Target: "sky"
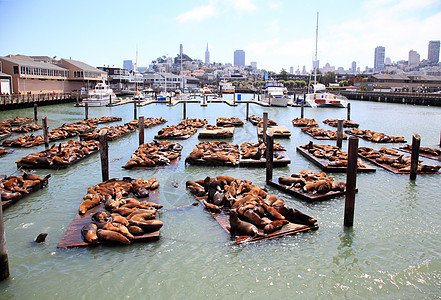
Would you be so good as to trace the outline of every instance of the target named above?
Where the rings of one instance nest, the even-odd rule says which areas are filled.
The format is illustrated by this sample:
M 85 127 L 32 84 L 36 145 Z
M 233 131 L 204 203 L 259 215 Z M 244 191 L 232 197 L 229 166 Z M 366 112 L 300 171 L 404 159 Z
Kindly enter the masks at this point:
M 179 45 L 183 44 L 184 53 L 193 58 L 204 60 L 207 43 L 210 50 L 210 62 L 233 63 L 234 50 L 241 49 L 245 51 L 247 65 L 254 61 L 259 69 L 278 72 L 284 69 L 289 71 L 290 67 L 311 70 L 315 47 L 317 15 L 319 12 L 317 56 L 321 67 L 326 63 L 336 67 L 350 68 L 354 60 L 363 72 L 366 66 L 373 67 L 375 46 L 384 46 L 386 54 L 392 61 L 407 60 L 409 51 L 416 50 L 423 60 L 427 58 L 429 40 L 441 40 L 441 0 L 321 0 L 317 1 L 277 0 L 166 0 L 160 1 L 146 0 L 142 1 L 84 0 L 69 1 L 37 0 L 0 0 L 0 23 L 1 29 L 0 56 L 15 54 L 69 58 L 82 61 L 93 66 L 109 66 L 122 67 L 123 60 L 133 60 L 140 67 L 147 66 L 158 57 L 165 55 L 175 57 L 179 52 Z

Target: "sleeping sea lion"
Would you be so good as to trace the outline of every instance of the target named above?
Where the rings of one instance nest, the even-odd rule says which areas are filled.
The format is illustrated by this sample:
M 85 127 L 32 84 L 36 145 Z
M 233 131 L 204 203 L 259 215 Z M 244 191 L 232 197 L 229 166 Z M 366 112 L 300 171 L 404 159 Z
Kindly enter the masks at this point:
M 125 236 L 118 232 L 114 231 L 100 229 L 98 230 L 97 231 L 97 235 L 99 240 L 105 242 L 112 242 L 116 243 L 129 244 L 131 243 L 130 240 L 125 237 Z
M 274 232 L 280 229 L 285 225 L 289 223 L 289 221 L 285 220 L 275 220 L 268 224 L 264 227 L 264 232 L 267 234 Z
M 98 229 L 96 225 L 97 224 L 89 223 L 85 225 L 84 225 L 81 230 L 81 233 L 85 241 L 85 242 L 89 243 L 94 244 L 98 242 L 97 229 Z
M 250 223 L 240 220 L 238 216 L 237 212 L 235 209 L 231 209 L 230 212 L 230 220 L 229 218 L 230 226 L 230 233 L 232 237 L 242 235 L 254 237 L 256 236 L 260 236 L 263 234 L 260 234 L 256 226 Z
M 155 220 L 137 221 L 129 220 L 130 226 L 136 226 L 142 229 L 144 233 L 146 233 L 153 232 L 158 230 L 163 226 L 163 222 L 159 220 L 153 219 Z M 133 232 L 131 231 L 130 231 L 131 233 Z
M 100 204 L 101 198 L 102 197 L 98 194 L 88 194 L 84 197 L 84 201 L 80 204 L 79 210 L 79 214 L 82 215 L 84 215 L 87 211 L 88 210 Z
M 283 206 L 275 207 L 276 210 L 285 217 L 288 221 L 293 223 L 311 226 L 315 225 L 317 223 L 317 219 L 311 217 L 291 207 L 289 207 L 285 205 L 286 206 Z

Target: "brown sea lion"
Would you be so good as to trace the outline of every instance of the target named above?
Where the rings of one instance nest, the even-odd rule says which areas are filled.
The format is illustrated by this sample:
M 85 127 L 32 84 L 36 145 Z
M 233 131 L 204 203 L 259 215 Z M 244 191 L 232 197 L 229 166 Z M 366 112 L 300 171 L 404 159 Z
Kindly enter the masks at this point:
M 89 243 L 94 244 L 98 242 L 97 229 L 98 229 L 96 225 L 97 224 L 89 223 L 85 225 L 84 225 L 81 230 L 81 233 L 85 241 L 85 242 Z
M 119 223 L 122 224 L 127 227 L 128 225 L 129 227 L 129 223 L 128 220 L 124 217 L 120 215 L 117 213 L 112 213 L 111 215 L 113 222 Z
M 237 212 L 235 209 L 231 209 L 230 212 L 230 216 L 229 220 L 230 224 L 230 231 L 231 237 L 244 235 L 245 236 L 249 236 L 253 237 L 263 235 L 259 233 L 258 228 L 254 225 L 250 223 L 240 220 L 238 216 Z
M 289 207 L 285 205 L 286 206 L 282 206 L 276 207 L 274 208 L 287 219 L 289 222 L 311 226 L 315 225 L 317 223 L 317 219 L 311 217 L 291 207 Z
M 100 204 L 101 198 L 102 197 L 98 194 L 93 194 L 92 196 L 88 197 L 86 197 L 87 196 L 92 194 L 89 194 L 84 197 L 86 198 L 85 199 L 80 205 L 79 209 L 79 213 L 80 215 L 84 215 L 87 211 L 88 210 Z
M 261 205 L 267 213 L 272 220 L 283 220 L 286 218 L 281 214 L 273 207 L 269 206 L 263 201 L 260 202 Z
M 106 223 L 110 221 L 111 220 L 110 215 L 106 212 L 102 211 L 94 213 L 91 217 L 91 220 L 96 223 Z
M 151 207 L 156 209 L 160 209 L 164 206 L 159 204 L 149 201 L 150 202 L 146 201 L 142 201 L 140 202 L 141 208 L 146 208 Z
M 131 243 L 130 240 L 120 233 L 119 232 L 107 230 L 99 229 L 98 231 L 97 229 L 97 234 L 99 241 L 108 242 L 120 243 L 125 244 L 129 244 Z
M 221 209 L 216 205 L 208 202 L 204 200 L 202 200 L 203 203 L 206 208 L 211 212 L 216 213 L 220 213 L 221 211 Z
M 261 229 L 264 229 L 265 227 L 268 223 L 263 220 L 262 219 L 260 216 L 251 209 L 246 209 L 242 215 L 248 220 L 248 221 L 256 226 Z
M 129 232 L 134 235 L 140 235 L 144 234 L 144 230 L 139 227 L 134 225 L 130 225 L 128 228 Z
M 276 231 L 280 229 L 285 225 L 289 223 L 289 221 L 285 220 L 275 220 L 268 224 L 264 227 L 264 233 L 268 234 Z
M 136 226 L 142 229 L 144 233 L 147 233 L 156 231 L 160 229 L 163 225 L 162 221 L 154 219 L 155 220 L 137 221 L 129 220 L 130 226 Z

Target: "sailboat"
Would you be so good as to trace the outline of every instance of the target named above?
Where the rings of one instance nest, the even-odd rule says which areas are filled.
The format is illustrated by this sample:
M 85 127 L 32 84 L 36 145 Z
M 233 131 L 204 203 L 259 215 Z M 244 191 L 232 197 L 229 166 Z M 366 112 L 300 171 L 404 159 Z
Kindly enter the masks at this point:
M 316 107 L 337 107 L 346 108 L 348 105 L 348 99 L 341 95 L 337 95 L 332 93 L 326 92 L 326 88 L 325 85 L 317 83 L 316 77 L 316 73 L 317 65 L 316 66 L 317 58 L 318 31 L 318 18 L 319 14 L 317 11 L 316 39 L 315 48 L 315 57 L 313 62 L 314 74 L 314 80 L 315 84 L 313 86 L 313 93 L 309 93 L 305 95 L 304 101 L 307 106 Z

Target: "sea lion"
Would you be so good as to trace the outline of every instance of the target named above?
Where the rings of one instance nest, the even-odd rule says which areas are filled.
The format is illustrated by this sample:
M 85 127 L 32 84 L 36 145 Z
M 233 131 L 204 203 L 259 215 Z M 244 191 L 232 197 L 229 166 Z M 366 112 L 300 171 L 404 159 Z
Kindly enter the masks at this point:
M 147 233 L 156 231 L 160 229 L 163 225 L 162 221 L 154 219 L 155 220 L 137 221 L 129 220 L 130 226 L 128 227 L 136 226 L 142 229 L 143 231 L 143 233 Z M 132 234 L 134 233 L 129 229 Z
M 110 216 L 107 212 L 103 211 L 102 211 L 94 213 L 91 217 L 91 220 L 96 223 L 106 223 L 112 220 Z
M 134 235 L 140 235 L 144 234 L 144 230 L 139 227 L 134 225 L 130 225 L 128 228 L 129 232 Z
M 261 206 L 262 206 L 271 219 L 276 220 L 283 220 L 286 218 L 276 210 L 276 208 L 269 206 L 263 201 L 260 201 Z
M 230 216 L 229 220 L 230 224 L 230 231 L 231 237 L 243 235 L 248 236 L 254 237 L 263 235 L 259 233 L 258 228 L 254 225 L 250 223 L 240 220 L 238 216 L 237 212 L 235 209 L 231 209 L 230 212 Z
M 264 233 L 268 234 L 276 231 L 280 229 L 285 225 L 289 223 L 289 221 L 285 220 L 275 220 L 268 224 L 264 227 Z
M 96 224 L 91 223 L 87 223 L 89 224 L 84 225 L 81 230 L 81 233 L 85 241 L 85 242 L 89 243 L 94 244 L 98 242 L 97 229 L 98 229 Z
M 141 205 L 140 208 L 144 208 L 148 209 L 150 207 L 157 209 L 160 209 L 164 206 L 150 201 L 149 202 L 147 201 L 141 201 L 140 204 Z
M 202 200 L 203 203 L 206 208 L 211 212 L 216 213 L 220 213 L 221 211 L 221 209 L 216 205 L 208 202 L 204 200 Z
M 80 204 L 79 210 L 79 214 L 81 215 L 84 215 L 88 210 L 100 204 L 101 198 L 102 197 L 98 194 L 88 194 L 84 197 L 84 201 Z
M 129 223 L 128 220 L 124 217 L 120 215 L 117 213 L 112 213 L 111 215 L 113 222 L 119 223 L 122 224 L 127 227 L 128 225 L 129 227 Z
M 35 241 L 36 243 L 40 243 L 45 242 L 45 240 L 48 234 L 46 233 L 40 233 L 37 237 Z
M 120 233 L 119 232 L 107 230 L 106 230 L 101 229 L 97 230 L 97 235 L 99 240 L 105 242 L 110 242 L 126 244 L 131 244 L 130 240 Z
M 194 195 L 198 197 L 201 197 L 205 195 L 205 190 L 203 186 L 195 182 L 189 181 L 187 181 L 186 184 L 186 188 Z
M 260 216 L 251 209 L 246 209 L 242 215 L 253 224 L 259 228 L 263 230 L 268 223 L 263 220 L 262 219 Z
M 311 226 L 313 226 L 317 223 L 317 219 L 311 217 L 291 207 L 289 207 L 285 205 L 286 206 L 282 206 L 276 207 L 274 208 L 287 219 L 289 222 Z
M 121 233 L 123 235 L 130 240 L 133 239 L 133 236 L 125 226 L 119 223 L 115 223 L 109 222 L 105 224 L 102 229 L 105 230 L 109 230 Z

